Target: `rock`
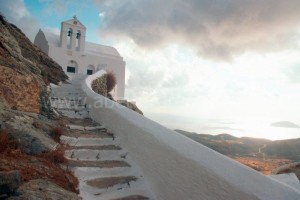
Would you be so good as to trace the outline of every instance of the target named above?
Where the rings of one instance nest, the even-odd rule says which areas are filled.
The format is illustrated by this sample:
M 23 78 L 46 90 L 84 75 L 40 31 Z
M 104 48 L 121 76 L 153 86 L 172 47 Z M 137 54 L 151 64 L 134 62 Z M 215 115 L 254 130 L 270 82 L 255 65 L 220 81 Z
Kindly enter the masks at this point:
M 11 194 L 17 191 L 18 188 L 20 184 L 21 180 L 20 176 L 20 172 L 19 171 L 1 172 L 0 170 L 0 195 L 5 194 Z
M 118 100 L 117 102 L 122 105 L 142 115 L 143 115 L 143 112 L 138 108 L 134 102 L 129 102 L 126 100 Z
M 33 155 L 42 154 L 40 153 L 46 152 L 52 149 L 56 144 L 53 140 L 45 131 L 44 132 L 42 128 L 43 127 L 37 128 L 33 125 L 35 121 L 36 126 L 38 126 L 36 121 L 37 120 L 32 117 L 28 116 L 24 114 L 15 114 L 15 116 L 9 119 L 5 122 L 5 126 L 10 130 L 10 134 L 16 139 L 19 144 L 20 149 L 28 154 Z M 42 122 L 41 125 L 42 126 Z
M 47 180 L 37 179 L 36 180 L 32 180 L 24 184 L 20 187 L 18 191 L 20 194 L 20 199 L 25 199 L 40 200 L 44 199 L 51 200 L 62 200 L 60 199 L 69 200 L 77 200 L 81 199 L 77 194 L 70 192 Z

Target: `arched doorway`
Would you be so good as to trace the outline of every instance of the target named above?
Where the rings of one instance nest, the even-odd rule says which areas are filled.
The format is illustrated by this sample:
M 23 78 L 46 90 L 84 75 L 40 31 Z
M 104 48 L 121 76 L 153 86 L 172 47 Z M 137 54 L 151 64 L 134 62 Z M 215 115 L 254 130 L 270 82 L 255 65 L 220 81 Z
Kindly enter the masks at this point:
M 95 67 L 93 65 L 89 65 L 87 68 L 87 75 L 92 75 L 95 71 Z
M 76 61 L 72 60 L 71 59 L 68 63 L 67 68 L 67 72 L 70 73 L 78 73 L 78 65 Z

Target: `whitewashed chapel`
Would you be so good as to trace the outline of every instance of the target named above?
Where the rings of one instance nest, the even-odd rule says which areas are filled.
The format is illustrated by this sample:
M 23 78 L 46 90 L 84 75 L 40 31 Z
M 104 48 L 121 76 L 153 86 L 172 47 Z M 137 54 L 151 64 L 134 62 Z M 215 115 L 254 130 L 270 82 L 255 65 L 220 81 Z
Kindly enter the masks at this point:
M 51 32 L 39 30 L 34 40 L 34 44 L 41 48 L 46 53 L 59 64 L 63 67 L 64 71 L 69 75 L 76 73 L 90 75 L 100 70 L 112 71 L 116 75 L 117 81 L 117 85 L 114 92 L 115 99 L 124 99 L 125 81 L 125 62 L 116 49 L 112 47 L 93 43 L 86 41 L 86 28 L 74 15 L 73 19 L 68 20 L 61 23 L 61 31 L 59 36 Z

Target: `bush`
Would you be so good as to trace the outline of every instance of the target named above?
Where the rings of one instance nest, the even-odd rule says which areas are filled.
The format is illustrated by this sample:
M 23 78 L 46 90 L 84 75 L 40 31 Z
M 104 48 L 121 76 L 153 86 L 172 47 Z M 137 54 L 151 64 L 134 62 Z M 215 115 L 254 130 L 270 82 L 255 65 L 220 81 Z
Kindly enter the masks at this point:
M 117 83 L 115 74 L 111 72 L 108 72 L 106 75 L 107 83 L 106 81 L 107 91 L 108 93 L 112 91 L 116 85 Z
M 116 85 L 117 83 L 115 74 L 111 72 L 107 72 L 109 73 L 103 75 L 100 77 L 96 79 L 92 82 L 91 86 L 94 92 L 95 92 L 101 95 L 106 97 L 110 95 L 107 94 L 112 91 Z
M 51 136 L 55 142 L 60 143 L 60 138 L 63 134 L 63 132 L 60 128 L 56 127 L 57 128 L 53 128 L 51 132 Z
M 107 95 L 107 91 L 106 82 L 107 84 L 106 74 L 102 75 L 104 76 L 99 77 L 93 81 L 91 86 L 92 86 L 93 91 L 96 92 L 96 93 L 106 97 Z

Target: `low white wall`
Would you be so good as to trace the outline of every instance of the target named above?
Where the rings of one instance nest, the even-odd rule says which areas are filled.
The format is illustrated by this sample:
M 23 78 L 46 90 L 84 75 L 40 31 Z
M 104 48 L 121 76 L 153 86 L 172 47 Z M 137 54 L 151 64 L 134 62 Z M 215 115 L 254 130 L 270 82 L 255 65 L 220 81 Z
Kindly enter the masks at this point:
M 90 113 L 92 118 L 103 125 L 118 136 L 121 140 L 122 144 L 129 152 L 133 159 L 139 166 L 150 183 L 153 192 L 158 200 L 197 200 L 201 199 L 232 200 L 252 200 L 256 199 L 267 200 L 300 200 L 300 193 L 290 187 L 280 183 L 260 174 L 252 169 L 238 163 L 178 133 L 168 129 L 159 124 L 144 117 L 128 109 L 93 92 L 90 86 L 92 81 L 103 73 L 101 71 L 88 77 L 82 84 L 82 88 L 87 97 L 87 103 L 90 107 Z

